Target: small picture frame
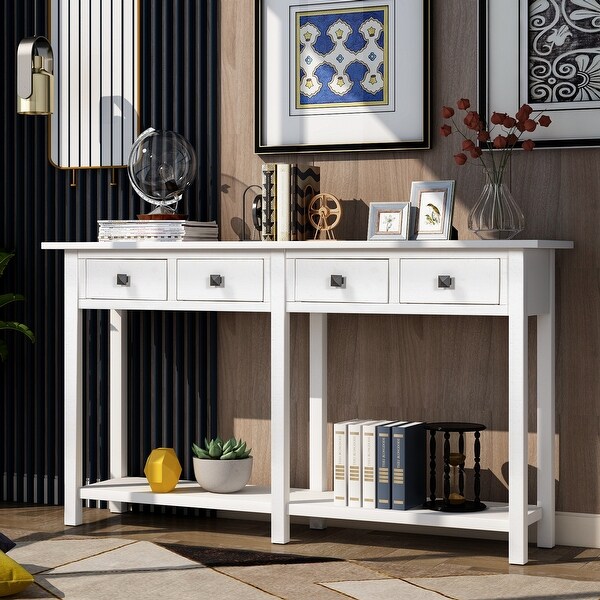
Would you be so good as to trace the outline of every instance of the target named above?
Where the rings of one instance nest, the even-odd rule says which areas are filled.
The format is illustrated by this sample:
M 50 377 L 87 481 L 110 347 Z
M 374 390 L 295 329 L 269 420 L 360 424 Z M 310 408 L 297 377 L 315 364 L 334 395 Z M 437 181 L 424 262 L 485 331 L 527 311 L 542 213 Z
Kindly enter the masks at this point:
M 454 180 L 444 181 L 418 181 L 412 183 L 410 203 L 414 213 L 414 222 L 411 239 L 421 240 L 428 239 L 436 239 L 440 240 L 451 239 L 453 206 L 454 202 Z
M 406 202 L 374 202 L 369 205 L 369 219 L 367 240 L 407 240 L 409 234 L 410 212 L 410 203 Z

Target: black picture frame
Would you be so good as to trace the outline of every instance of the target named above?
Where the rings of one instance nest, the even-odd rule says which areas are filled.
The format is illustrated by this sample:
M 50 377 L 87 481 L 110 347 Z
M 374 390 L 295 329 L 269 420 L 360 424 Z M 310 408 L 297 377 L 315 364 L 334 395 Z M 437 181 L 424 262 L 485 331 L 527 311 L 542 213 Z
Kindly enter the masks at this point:
M 299 5 L 289 0 L 255 0 L 255 153 L 264 154 L 410 150 L 430 149 L 430 0 L 407 0 L 401 4 L 398 0 L 339 0 L 335 2 L 316 0 Z M 301 82 L 300 52 L 307 44 L 299 45 L 292 59 L 295 45 L 291 40 L 299 35 L 301 20 L 318 13 L 324 23 L 330 13 L 358 13 L 386 9 L 387 20 L 388 46 L 383 33 L 383 50 L 388 56 L 388 71 L 394 75 L 385 81 L 387 105 L 383 99 L 376 108 L 365 102 L 309 105 L 298 90 Z
M 530 3 L 526 0 L 482 0 L 479 4 L 478 24 L 479 46 L 478 111 L 488 123 L 492 112 L 516 112 L 522 104 L 529 104 L 535 111 L 549 116 L 553 123 L 548 127 L 540 127 L 526 136 L 535 142 L 537 148 L 600 147 L 600 101 L 592 102 L 568 100 L 555 101 L 551 94 L 549 98 L 538 100 L 530 89 L 537 78 L 532 69 L 532 64 L 539 67 L 546 59 L 541 52 L 537 54 L 531 40 L 542 34 L 546 22 L 549 36 L 561 36 L 560 49 L 565 55 L 575 52 L 583 56 L 590 54 L 598 55 L 598 48 L 572 50 L 585 44 L 576 40 L 578 33 L 577 27 L 569 27 L 569 17 L 562 13 L 565 23 L 561 21 L 559 13 L 549 23 L 545 15 L 537 14 L 541 20 L 533 24 L 530 19 Z M 553 3 L 537 3 L 532 11 L 553 10 L 557 6 Z M 574 71 L 571 80 L 583 80 Z

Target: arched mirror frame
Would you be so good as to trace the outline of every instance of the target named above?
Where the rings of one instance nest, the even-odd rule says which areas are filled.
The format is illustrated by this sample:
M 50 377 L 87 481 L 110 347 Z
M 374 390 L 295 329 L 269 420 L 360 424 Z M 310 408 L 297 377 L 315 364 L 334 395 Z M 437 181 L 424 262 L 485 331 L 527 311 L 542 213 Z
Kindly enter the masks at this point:
M 55 55 L 55 110 L 50 120 L 49 155 L 52 165 L 62 169 L 116 168 L 126 166 L 130 150 L 140 131 L 140 0 L 49 0 L 49 36 Z

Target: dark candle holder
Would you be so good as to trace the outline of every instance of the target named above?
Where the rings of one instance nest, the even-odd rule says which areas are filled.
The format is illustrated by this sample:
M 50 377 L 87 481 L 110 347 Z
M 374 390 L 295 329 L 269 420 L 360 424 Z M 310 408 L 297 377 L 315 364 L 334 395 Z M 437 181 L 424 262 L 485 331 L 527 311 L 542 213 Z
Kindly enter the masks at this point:
M 423 507 L 432 510 L 450 512 L 474 512 L 486 509 L 486 505 L 480 501 L 480 431 L 487 429 L 484 425 L 475 423 L 447 422 L 437 422 L 435 423 L 426 423 L 425 427 L 430 433 L 430 491 L 429 500 L 424 503 Z M 474 500 L 468 500 L 465 495 L 465 439 L 463 435 L 467 432 L 474 432 L 474 471 L 473 484 Z M 439 500 L 436 495 L 436 432 L 443 432 L 444 441 L 443 454 L 444 465 L 443 484 L 443 497 Z M 452 452 L 450 441 L 451 433 L 458 433 L 458 452 Z

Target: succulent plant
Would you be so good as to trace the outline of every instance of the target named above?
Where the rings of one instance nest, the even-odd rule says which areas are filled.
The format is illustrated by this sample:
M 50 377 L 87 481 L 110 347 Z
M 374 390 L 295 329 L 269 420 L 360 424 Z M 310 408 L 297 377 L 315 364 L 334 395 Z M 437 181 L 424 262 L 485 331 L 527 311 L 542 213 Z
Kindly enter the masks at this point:
M 193 442 L 192 449 L 196 457 L 200 459 L 227 460 L 244 459 L 250 457 L 251 449 L 248 449 L 246 442 L 241 439 L 237 440 L 233 437 L 224 442 L 219 436 L 209 441 L 205 438 L 203 448 Z

